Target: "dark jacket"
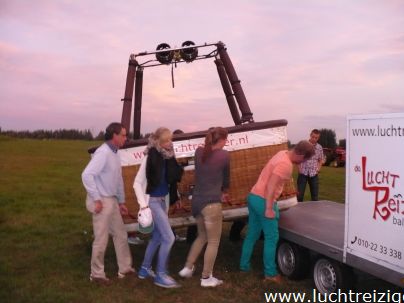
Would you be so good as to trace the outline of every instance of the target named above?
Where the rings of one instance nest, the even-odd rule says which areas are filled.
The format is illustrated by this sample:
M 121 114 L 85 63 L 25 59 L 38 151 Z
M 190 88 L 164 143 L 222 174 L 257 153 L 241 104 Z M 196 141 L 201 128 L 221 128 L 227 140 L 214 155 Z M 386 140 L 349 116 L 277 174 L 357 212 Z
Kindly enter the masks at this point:
M 178 200 L 177 187 L 177 183 L 181 181 L 181 179 L 183 172 L 183 168 L 179 165 L 174 157 L 168 159 L 164 159 L 162 155 L 154 147 L 149 150 L 148 155 L 146 166 L 146 172 L 147 184 L 146 193 L 149 194 L 160 184 L 162 170 L 164 165 L 166 165 L 166 175 L 165 173 L 166 180 L 169 185 L 170 205 L 174 203 Z

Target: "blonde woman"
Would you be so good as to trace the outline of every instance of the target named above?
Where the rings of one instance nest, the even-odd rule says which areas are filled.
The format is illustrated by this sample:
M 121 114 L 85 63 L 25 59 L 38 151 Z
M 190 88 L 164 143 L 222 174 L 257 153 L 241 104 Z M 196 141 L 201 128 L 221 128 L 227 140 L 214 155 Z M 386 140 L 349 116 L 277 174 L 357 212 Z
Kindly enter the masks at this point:
M 192 211 L 197 223 L 198 235 L 192 245 L 187 258 L 185 266 L 178 274 L 184 278 L 190 278 L 194 271 L 194 265 L 206 243 L 207 245 L 204 256 L 204 263 L 201 282 L 201 287 L 215 287 L 222 284 L 223 281 L 213 277 L 212 273 L 219 246 L 222 229 L 222 206 L 221 202 L 228 200 L 228 193 L 230 174 L 230 162 L 229 153 L 223 149 L 226 143 L 228 133 L 226 129 L 218 127 L 209 130 L 205 139 L 205 146 L 197 149 L 195 153 L 195 186 L 192 198 Z
M 180 286 L 173 278 L 168 275 L 167 264 L 172 246 L 175 240 L 175 238 L 169 223 L 165 198 L 170 192 L 177 192 L 176 185 L 180 180 L 182 175 L 182 167 L 179 166 L 176 160 L 172 142 L 172 134 L 170 130 L 164 127 L 160 127 L 150 136 L 148 146 L 144 152 L 145 156 L 142 162 L 134 182 L 134 188 L 137 199 L 141 209 L 150 208 L 153 218 L 154 227 L 151 238 L 146 249 L 144 259 L 138 274 L 139 279 L 153 278 L 156 285 L 166 288 L 175 288 Z M 152 261 L 158 250 L 156 273 L 152 270 Z

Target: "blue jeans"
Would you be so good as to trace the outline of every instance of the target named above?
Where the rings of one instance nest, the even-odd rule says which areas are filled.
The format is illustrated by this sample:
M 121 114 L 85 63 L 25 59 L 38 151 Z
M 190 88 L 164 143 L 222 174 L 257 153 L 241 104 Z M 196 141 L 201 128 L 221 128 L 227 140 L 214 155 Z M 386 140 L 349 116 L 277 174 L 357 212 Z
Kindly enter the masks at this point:
M 250 193 L 247 198 L 249 214 L 247 235 L 243 243 L 240 264 L 240 269 L 243 271 L 250 271 L 250 262 L 254 247 L 256 242 L 259 238 L 262 230 L 264 233 L 264 249 L 263 254 L 264 272 L 265 276 L 276 276 L 278 273 L 275 260 L 276 254 L 276 250 L 279 237 L 278 226 L 279 210 L 276 202 L 273 208 L 276 214 L 275 218 L 271 219 L 265 217 L 266 202 L 264 198 Z
M 168 220 L 168 215 L 166 211 L 166 205 L 164 197 L 150 197 L 149 204 L 153 217 L 154 227 L 151 238 L 146 249 L 145 256 L 143 261 L 142 266 L 146 268 L 151 268 L 152 262 L 155 254 L 159 249 L 158 254 L 156 270 L 157 273 L 167 273 L 167 264 L 171 248 L 175 240 L 175 238 Z
M 305 189 L 306 187 L 306 183 L 310 184 L 309 185 L 311 196 L 311 200 L 314 201 L 318 201 L 319 183 L 318 175 L 316 175 L 312 177 L 301 174 L 299 174 L 297 180 L 297 184 L 298 196 L 297 198 L 299 202 L 302 202 L 304 198 Z

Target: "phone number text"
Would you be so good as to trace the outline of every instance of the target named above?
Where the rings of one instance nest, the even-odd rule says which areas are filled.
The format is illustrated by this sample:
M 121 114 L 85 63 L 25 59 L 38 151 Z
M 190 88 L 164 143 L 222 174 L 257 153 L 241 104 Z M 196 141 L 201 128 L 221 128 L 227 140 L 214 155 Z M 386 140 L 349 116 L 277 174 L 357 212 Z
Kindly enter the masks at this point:
M 403 255 L 403 253 L 399 250 L 382 245 L 375 242 L 360 238 L 356 236 L 355 236 L 353 240 L 351 242 L 352 245 L 356 245 L 378 253 L 382 255 L 384 255 L 388 256 L 392 258 L 401 260 Z

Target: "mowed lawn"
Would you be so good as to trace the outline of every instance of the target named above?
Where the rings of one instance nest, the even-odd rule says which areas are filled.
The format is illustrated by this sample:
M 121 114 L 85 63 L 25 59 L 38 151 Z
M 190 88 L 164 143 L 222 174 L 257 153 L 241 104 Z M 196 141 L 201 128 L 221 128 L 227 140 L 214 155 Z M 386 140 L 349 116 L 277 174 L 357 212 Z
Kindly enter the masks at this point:
M 201 270 L 201 260 L 199 260 L 195 277 L 181 282 L 183 288 L 170 290 L 158 288 L 149 280 L 144 281 L 134 277 L 123 280 L 116 279 L 117 270 L 114 252 L 111 242 L 105 255 L 107 275 L 113 279 L 113 285 L 109 287 L 100 287 L 89 282 L 89 270 L 92 236 L 91 218 L 84 206 L 85 192 L 81 183 L 81 173 L 90 158 L 86 150 L 98 142 L 15 139 L 0 136 L 0 235 L 1 239 L 0 260 L 0 302 L 99 302 L 265 302 L 264 292 L 306 292 L 310 298 L 314 283 L 308 278 L 301 281 L 287 281 L 282 287 L 262 282 L 262 241 L 258 241 L 253 262 L 254 271 L 242 275 L 238 270 L 238 263 L 242 244 L 228 241 L 228 230 L 231 223 L 225 223 L 221 245 L 215 268 L 215 274 L 226 282 L 216 289 L 202 289 L 199 285 L 199 277 Z M 321 173 L 320 198 L 344 203 L 345 173 L 344 168 L 332 168 L 324 167 Z M 172 250 L 169 268 L 174 277 L 178 278 L 177 272 L 182 268 L 190 245 L 183 242 L 176 242 Z M 394 286 L 379 280 L 366 276 L 359 279 L 358 290 L 387 289 L 396 290 Z M 130 246 L 136 269 L 140 266 L 146 246 L 147 245 Z M 179 234 L 184 234 L 186 230 L 179 230 Z

